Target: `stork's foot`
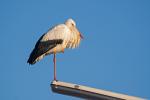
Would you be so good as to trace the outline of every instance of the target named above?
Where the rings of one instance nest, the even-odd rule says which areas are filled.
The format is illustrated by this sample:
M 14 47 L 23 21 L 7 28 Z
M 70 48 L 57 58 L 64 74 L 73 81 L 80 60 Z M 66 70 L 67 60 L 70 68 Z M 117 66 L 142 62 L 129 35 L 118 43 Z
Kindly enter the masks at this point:
M 52 81 L 54 81 L 58 82 L 59 81 L 55 79 Z

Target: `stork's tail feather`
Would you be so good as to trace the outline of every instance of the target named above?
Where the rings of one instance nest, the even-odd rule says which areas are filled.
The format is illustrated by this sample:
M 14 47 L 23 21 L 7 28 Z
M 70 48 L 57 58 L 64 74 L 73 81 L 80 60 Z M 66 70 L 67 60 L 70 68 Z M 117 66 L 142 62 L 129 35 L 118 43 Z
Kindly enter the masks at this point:
M 39 58 L 41 57 L 38 57 L 42 55 L 41 51 L 39 54 L 39 51 L 36 46 L 31 53 L 27 62 L 28 63 L 32 65 L 36 63 L 38 58 Z
M 27 62 L 28 63 L 32 65 L 36 63 L 36 58 L 34 54 L 32 53 L 34 52 L 32 52 Z
M 30 57 L 27 62 L 28 63 L 32 65 L 36 63 L 36 59 L 34 59 L 31 57 Z
M 36 63 L 38 61 L 43 58 L 45 52 L 43 52 L 36 48 L 34 48 L 30 55 L 30 56 L 27 62 L 28 63 L 32 65 Z

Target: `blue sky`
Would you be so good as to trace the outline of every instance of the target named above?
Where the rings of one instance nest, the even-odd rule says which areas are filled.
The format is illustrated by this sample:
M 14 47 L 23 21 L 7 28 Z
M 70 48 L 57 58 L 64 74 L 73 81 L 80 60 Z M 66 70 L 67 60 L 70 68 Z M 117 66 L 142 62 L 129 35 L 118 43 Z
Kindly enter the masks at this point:
M 150 98 L 150 27 L 150 0 L 77 0 L 5 0 L 0 0 L 0 42 L 1 44 L 0 49 L 1 53 L 0 60 L 0 100 L 51 100 L 49 99 L 57 100 L 76 100 L 77 98 L 65 96 L 63 95 L 52 93 L 50 88 L 50 84 L 53 79 L 53 68 L 52 55 L 45 58 L 31 67 L 26 62 L 30 53 L 39 37 L 51 27 L 57 24 L 62 23 L 69 18 L 73 18 L 76 22 L 79 30 L 85 36 L 79 48 L 72 50 L 65 50 L 65 54 L 57 54 L 57 72 L 58 80 L 79 84 L 112 91 L 146 98 Z

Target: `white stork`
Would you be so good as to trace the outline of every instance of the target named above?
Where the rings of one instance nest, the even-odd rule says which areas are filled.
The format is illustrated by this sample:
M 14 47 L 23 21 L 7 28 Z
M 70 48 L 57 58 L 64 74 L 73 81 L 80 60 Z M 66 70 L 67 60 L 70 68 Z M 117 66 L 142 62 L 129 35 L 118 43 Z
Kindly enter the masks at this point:
M 54 54 L 53 63 L 54 61 L 54 80 L 56 80 L 56 53 L 60 53 L 60 52 L 64 53 L 64 49 L 67 48 L 74 48 L 78 46 L 80 42 L 80 41 L 83 37 L 76 27 L 76 24 L 74 20 L 72 19 L 68 19 L 64 24 L 60 24 L 55 26 L 52 28 L 47 31 L 49 32 L 47 32 L 40 37 L 35 46 L 33 50 L 30 55 L 29 59 L 28 59 L 27 63 L 31 64 L 31 65 L 36 63 L 36 62 L 40 60 L 45 56 L 50 54 Z

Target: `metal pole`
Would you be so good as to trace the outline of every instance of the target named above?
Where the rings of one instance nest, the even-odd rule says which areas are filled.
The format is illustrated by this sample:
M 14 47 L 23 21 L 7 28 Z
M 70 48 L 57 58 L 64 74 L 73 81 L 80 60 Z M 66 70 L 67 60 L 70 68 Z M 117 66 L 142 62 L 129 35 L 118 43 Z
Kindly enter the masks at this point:
M 66 95 L 73 96 L 86 99 L 91 100 L 145 100 L 145 99 L 133 96 L 131 96 L 123 94 L 112 92 L 100 89 L 93 88 L 81 85 L 80 85 L 69 83 L 58 81 L 54 81 L 56 80 L 52 81 L 51 85 L 52 91 L 60 94 L 64 94 Z

